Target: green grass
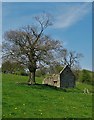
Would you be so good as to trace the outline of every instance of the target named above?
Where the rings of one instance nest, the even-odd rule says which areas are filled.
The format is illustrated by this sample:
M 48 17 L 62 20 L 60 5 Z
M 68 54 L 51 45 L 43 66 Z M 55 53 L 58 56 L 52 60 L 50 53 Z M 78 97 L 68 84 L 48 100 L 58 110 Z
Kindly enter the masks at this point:
M 92 92 L 92 87 L 89 85 L 78 83 L 77 82 L 77 87 L 74 89 L 67 89 L 66 93 L 64 90 L 63 90 L 48 86 L 40 85 L 28 86 L 27 84 L 23 84 L 28 80 L 28 77 L 14 75 L 8 74 L 4 74 L 2 75 L 3 81 L 3 94 L 2 98 L 3 100 L 2 104 L 3 106 L 2 113 L 2 117 L 5 118 L 91 118 L 92 116 L 92 94 L 90 93 L 88 94 L 83 94 L 83 90 L 84 88 L 88 88 L 90 92 Z M 43 78 L 36 78 L 37 83 L 41 83 L 41 82 Z
M 1 87 L 0 92 L 0 118 L 2 118 L 2 74 L 0 72 L 0 89 Z

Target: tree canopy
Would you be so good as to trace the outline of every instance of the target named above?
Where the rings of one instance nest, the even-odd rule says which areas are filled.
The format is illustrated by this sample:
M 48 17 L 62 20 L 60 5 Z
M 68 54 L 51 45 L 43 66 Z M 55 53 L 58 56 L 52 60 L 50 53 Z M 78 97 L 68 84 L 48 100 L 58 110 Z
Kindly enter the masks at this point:
M 3 50 L 3 61 L 17 62 L 18 63 L 22 65 L 26 68 L 28 68 L 30 74 L 29 77 L 28 83 L 31 84 L 35 84 L 35 75 L 36 69 L 41 68 L 44 66 L 49 66 L 49 70 L 50 69 L 56 73 L 60 71 L 61 70 L 63 66 L 68 65 L 71 67 L 72 67 L 79 63 L 79 59 L 82 55 L 83 54 L 79 54 L 73 51 L 70 51 L 70 52 L 66 49 L 63 48 L 63 46 L 59 40 L 56 40 L 45 34 L 45 30 L 53 24 L 51 15 L 44 13 L 43 14 L 35 16 L 34 19 L 35 20 L 33 25 L 29 25 L 22 27 L 19 29 L 6 31 L 4 35 Z
M 38 26 L 30 25 L 23 27 L 17 30 L 12 30 L 5 32 L 4 36 L 5 40 L 5 42 L 3 44 L 3 53 L 4 59 L 10 60 L 12 61 L 16 61 L 22 64 L 28 68 L 30 72 L 29 82 L 30 84 L 34 84 L 35 82 L 35 75 L 36 69 L 43 65 L 48 65 L 52 62 L 55 61 L 55 56 L 62 47 L 62 46 L 58 40 L 54 40 L 50 37 L 44 34 L 44 30 L 48 27 L 52 25 L 52 22 L 50 20 L 50 16 L 47 14 L 42 14 L 44 15 L 39 16 L 41 15 L 35 17 L 35 21 Z

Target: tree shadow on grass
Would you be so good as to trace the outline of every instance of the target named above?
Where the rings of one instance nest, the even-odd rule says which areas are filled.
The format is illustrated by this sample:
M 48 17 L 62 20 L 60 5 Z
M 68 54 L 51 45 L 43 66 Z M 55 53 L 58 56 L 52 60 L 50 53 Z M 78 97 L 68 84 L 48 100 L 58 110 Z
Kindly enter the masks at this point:
M 22 86 L 26 86 L 33 89 L 41 89 L 42 90 L 43 89 L 48 90 L 52 90 L 65 92 L 70 93 L 82 93 L 84 92 L 80 89 L 76 87 L 72 88 L 61 88 L 54 86 L 53 86 L 46 84 L 41 84 L 37 83 L 32 85 L 28 85 L 28 83 L 26 82 L 16 82 L 17 85 Z
M 37 89 L 45 89 L 52 90 L 61 91 L 69 93 L 69 92 L 78 93 L 82 93 L 82 91 L 78 88 L 77 87 L 71 88 L 62 88 L 54 86 L 53 86 L 46 84 L 34 84 L 36 85 L 31 85 L 31 87 L 33 87 Z
M 40 89 L 53 90 L 60 91 L 67 92 L 66 89 L 62 88 L 57 88 L 56 86 L 52 86 L 47 84 L 41 84 L 37 83 L 32 85 L 29 85 L 25 82 L 16 82 L 17 85 L 22 86 L 27 86 L 28 88 L 28 86 L 35 89 Z

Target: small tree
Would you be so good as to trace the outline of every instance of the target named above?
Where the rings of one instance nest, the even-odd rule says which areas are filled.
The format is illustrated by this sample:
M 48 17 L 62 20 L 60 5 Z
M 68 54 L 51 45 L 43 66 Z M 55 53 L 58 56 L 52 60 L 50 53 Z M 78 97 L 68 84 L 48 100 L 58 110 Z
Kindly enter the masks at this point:
M 62 51 L 61 49 L 62 62 L 62 63 L 64 66 L 69 65 L 71 69 L 72 68 L 77 68 L 78 65 L 79 67 L 79 61 L 81 57 L 82 57 L 84 56 L 80 53 L 76 53 L 75 51 L 68 51 L 67 49 L 63 49 Z
M 76 53 L 75 51 L 69 51 L 66 49 L 62 49 L 60 53 L 62 53 L 60 55 L 62 58 L 61 63 L 63 66 L 63 67 L 67 65 L 72 69 L 76 78 L 76 80 L 78 80 L 80 75 L 80 59 L 84 56 L 80 53 Z
M 46 28 L 52 25 L 51 18 L 48 14 L 41 14 L 43 15 L 36 16 L 35 19 L 36 25 L 32 25 L 32 26 L 29 25 L 25 27 L 18 30 L 12 30 L 5 33 L 4 36 L 5 40 L 3 44 L 3 57 L 10 60 L 15 61 L 17 61 L 22 64 L 28 68 L 30 73 L 28 83 L 31 84 L 35 84 L 35 74 L 37 67 L 38 69 L 40 65 L 47 65 L 55 59 L 55 51 L 57 55 L 58 54 L 57 52 L 61 47 L 60 42 L 56 40 L 51 39 L 49 36 L 44 35 L 44 32 Z
M 49 73 L 54 74 L 59 74 L 62 69 L 63 69 L 63 66 L 58 62 L 52 62 L 54 63 L 50 65 L 49 69 Z

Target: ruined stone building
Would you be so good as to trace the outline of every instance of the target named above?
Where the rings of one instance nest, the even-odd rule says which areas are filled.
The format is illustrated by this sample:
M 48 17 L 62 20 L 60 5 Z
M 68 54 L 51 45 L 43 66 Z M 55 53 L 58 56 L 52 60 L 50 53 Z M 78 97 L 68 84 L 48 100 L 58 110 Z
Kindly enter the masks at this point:
M 75 81 L 76 83 L 75 78 L 75 76 L 69 66 L 68 65 L 58 74 L 53 74 L 53 75 L 48 77 L 43 80 L 43 84 L 46 84 L 58 87 L 65 88 L 71 88 L 75 87 Z

